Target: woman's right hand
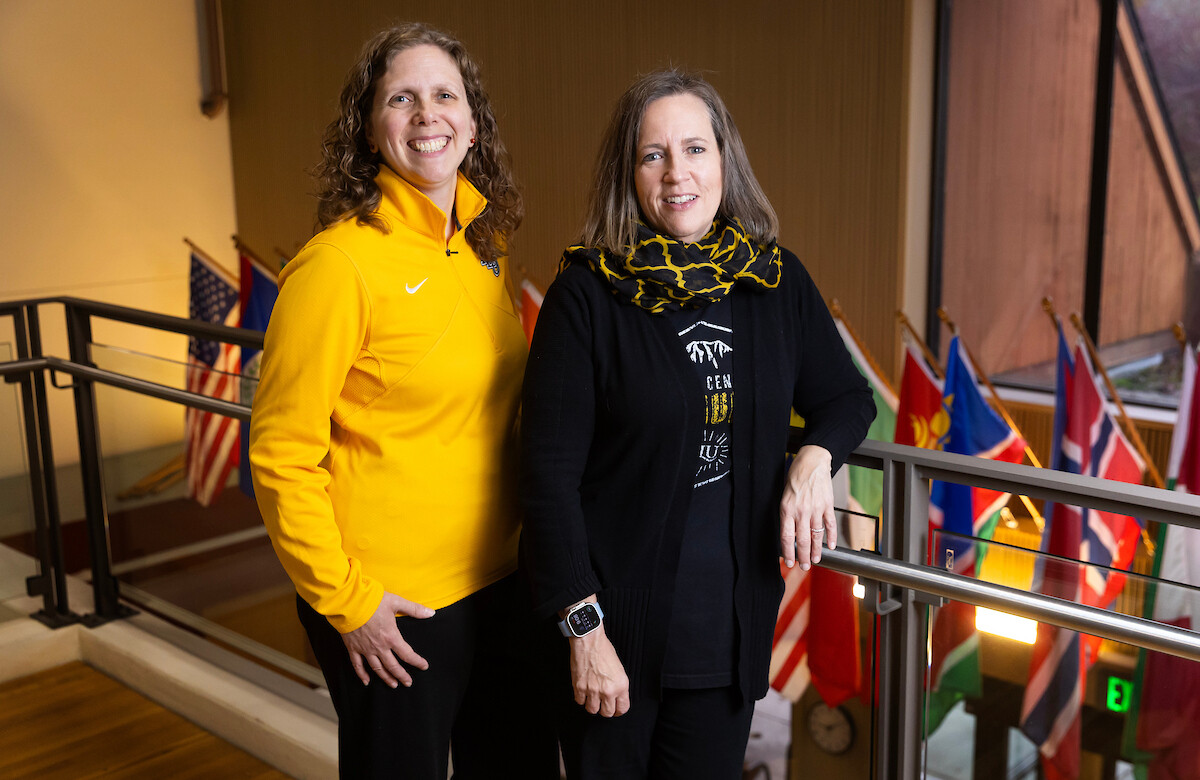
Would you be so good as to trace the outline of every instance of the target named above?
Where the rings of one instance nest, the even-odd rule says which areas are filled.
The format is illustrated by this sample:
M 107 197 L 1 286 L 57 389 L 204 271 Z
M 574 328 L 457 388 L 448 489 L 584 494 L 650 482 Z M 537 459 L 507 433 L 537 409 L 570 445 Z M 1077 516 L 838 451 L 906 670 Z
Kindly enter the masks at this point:
M 598 714 L 603 717 L 613 717 L 623 715 L 629 710 L 630 702 L 628 677 L 611 641 L 606 636 L 603 624 L 583 637 L 570 637 L 571 669 L 575 700 L 591 714 Z
M 368 668 L 393 689 L 399 684 L 409 687 L 412 683 L 412 677 L 399 661 L 421 670 L 428 669 L 428 662 L 414 651 L 403 638 L 397 626 L 396 615 L 403 615 L 422 619 L 434 616 L 434 610 L 386 591 L 379 605 L 367 623 L 352 631 L 342 634 L 354 671 L 364 685 L 369 685 L 370 679 Z

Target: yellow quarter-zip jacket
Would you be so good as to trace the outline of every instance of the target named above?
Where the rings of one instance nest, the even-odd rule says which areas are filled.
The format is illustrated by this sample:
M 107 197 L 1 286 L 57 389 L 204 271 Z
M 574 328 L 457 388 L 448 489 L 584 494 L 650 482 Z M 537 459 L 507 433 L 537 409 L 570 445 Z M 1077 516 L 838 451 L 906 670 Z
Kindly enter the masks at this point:
M 250 460 L 258 503 L 276 552 L 300 595 L 343 634 L 368 621 L 386 590 L 436 609 L 451 604 L 515 571 L 519 527 L 515 490 L 516 454 L 515 423 L 528 348 L 507 285 L 505 261 L 499 277 L 482 265 L 460 231 L 444 239 L 445 214 L 426 197 L 384 165 L 376 179 L 384 196 L 377 211 L 391 231 L 387 233 L 346 220 L 317 234 L 280 274 L 280 293 L 268 326 L 250 428 Z M 484 197 L 460 174 L 454 210 L 463 229 L 487 206 Z

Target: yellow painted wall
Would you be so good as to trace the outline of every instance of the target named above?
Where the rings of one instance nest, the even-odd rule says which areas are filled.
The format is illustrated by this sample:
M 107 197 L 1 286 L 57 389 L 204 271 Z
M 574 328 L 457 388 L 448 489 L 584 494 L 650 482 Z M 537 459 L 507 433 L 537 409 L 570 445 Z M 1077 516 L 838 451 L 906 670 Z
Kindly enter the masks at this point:
M 181 238 L 188 235 L 233 270 L 236 259 L 229 240 L 236 223 L 227 113 L 210 120 L 202 114 L 196 3 L 188 0 L 6 0 L 0 4 L 0 208 L 6 219 L 4 250 L 0 255 L 0 300 L 70 294 L 180 316 L 187 315 L 188 251 Z M 182 439 L 182 407 L 106 389 L 100 397 L 101 435 L 107 455 Z M 97 342 L 136 344 L 138 349 L 184 361 L 186 340 L 138 329 L 98 325 L 94 331 Z M 55 454 L 61 464 L 77 458 L 70 393 L 50 389 Z M 16 435 L 17 396 L 12 385 L 0 386 L 0 441 L 11 442 Z M 46 311 L 47 352 L 66 355 L 60 307 Z M 23 470 L 21 448 L 0 446 L 0 476 Z M 8 321 L 0 323 L 0 358 L 13 338 Z M 154 373 L 181 386 L 183 370 L 171 367 Z

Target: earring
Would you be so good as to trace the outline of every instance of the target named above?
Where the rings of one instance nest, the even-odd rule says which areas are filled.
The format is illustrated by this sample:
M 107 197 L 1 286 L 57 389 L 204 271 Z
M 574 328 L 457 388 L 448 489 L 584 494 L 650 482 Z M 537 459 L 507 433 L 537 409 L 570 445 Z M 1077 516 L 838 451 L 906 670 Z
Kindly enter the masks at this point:
M 379 147 L 373 143 L 369 143 L 369 149 L 372 154 L 378 153 Z
M 473 146 L 476 144 L 476 137 L 472 136 L 470 140 L 470 145 Z

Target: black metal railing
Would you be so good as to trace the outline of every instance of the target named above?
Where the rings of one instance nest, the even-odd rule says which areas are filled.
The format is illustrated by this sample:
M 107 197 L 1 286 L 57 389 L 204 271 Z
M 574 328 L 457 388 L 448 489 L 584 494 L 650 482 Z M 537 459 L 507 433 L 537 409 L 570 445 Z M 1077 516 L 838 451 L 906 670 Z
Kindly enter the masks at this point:
M 73 297 L 55 297 L 0 303 L 0 316 L 12 319 L 18 360 L 0 363 L 0 377 L 20 387 L 33 510 L 35 551 L 40 573 L 27 579 L 27 593 L 44 599 L 42 609 L 32 616 L 53 628 L 80 621 L 94 626 L 134 612 L 119 600 L 119 584 L 112 572 L 111 547 L 97 419 L 95 385 L 99 383 L 243 420 L 250 418 L 247 407 L 99 368 L 89 358 L 93 319 L 118 322 L 261 350 L 263 333 L 211 324 Z M 81 616 L 71 610 L 66 582 L 59 500 L 46 389 L 47 375 L 54 387 L 73 391 L 93 597 L 93 613 Z M 42 308 L 61 304 L 65 317 L 68 359 L 44 354 L 40 321 Z M 59 376 L 71 377 L 70 385 L 59 384 Z

